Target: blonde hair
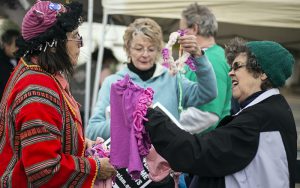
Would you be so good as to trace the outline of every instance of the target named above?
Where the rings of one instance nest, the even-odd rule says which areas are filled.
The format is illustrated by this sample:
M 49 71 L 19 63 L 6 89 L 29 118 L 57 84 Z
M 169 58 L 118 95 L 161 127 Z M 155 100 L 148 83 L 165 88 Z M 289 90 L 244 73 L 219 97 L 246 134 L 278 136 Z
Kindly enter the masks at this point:
M 158 51 L 161 51 L 163 43 L 162 31 L 160 26 L 153 20 L 149 18 L 138 18 L 140 19 L 136 19 L 133 23 L 131 23 L 125 31 L 125 33 L 123 37 L 124 43 L 124 50 L 125 50 L 128 57 L 129 57 L 129 53 L 133 37 L 139 34 L 142 34 L 148 38 L 149 38 L 152 43 L 156 46 Z

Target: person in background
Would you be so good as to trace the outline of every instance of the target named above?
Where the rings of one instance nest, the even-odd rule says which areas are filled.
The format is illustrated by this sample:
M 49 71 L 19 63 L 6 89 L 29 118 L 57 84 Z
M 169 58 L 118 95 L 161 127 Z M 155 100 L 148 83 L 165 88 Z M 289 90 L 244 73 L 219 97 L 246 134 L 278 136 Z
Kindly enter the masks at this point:
M 175 118 L 179 119 L 179 101 L 182 101 L 183 107 L 196 106 L 201 105 L 208 102 L 216 97 L 216 87 L 215 76 L 211 65 L 206 57 L 202 53 L 197 43 L 195 35 L 187 35 L 180 37 L 179 42 L 185 51 L 189 52 L 195 58 L 197 81 L 193 82 L 181 77 L 178 75 L 172 76 L 158 61 L 161 55 L 162 43 L 163 43 L 161 27 L 153 20 L 148 18 L 139 18 L 129 25 L 124 34 L 124 48 L 127 54 L 129 61 L 126 67 L 105 79 L 100 90 L 94 111 L 89 121 L 86 133 L 88 138 L 93 139 L 99 136 L 105 139 L 110 138 L 110 118 L 108 114 L 110 103 L 110 90 L 112 83 L 123 78 L 128 74 L 134 83 L 143 88 L 151 87 L 154 91 L 154 95 L 153 102 L 160 102 L 166 109 L 170 111 Z M 178 85 L 181 81 L 182 91 Z
M 224 117 L 230 114 L 232 93 L 231 88 L 231 80 L 228 74 L 229 70 L 229 66 L 226 61 L 224 49 L 216 43 L 215 37 L 218 30 L 218 23 L 213 13 L 205 6 L 194 3 L 189 5 L 186 9 L 182 11 L 182 18 L 180 21 L 180 29 L 184 29 L 187 34 L 195 36 L 199 46 L 205 53 L 212 65 L 216 76 L 218 92 L 218 95 L 215 99 L 208 103 L 200 106 L 187 108 L 180 114 L 180 122 L 185 129 L 193 134 L 197 134 L 205 131 L 209 131 L 215 128 L 220 120 Z M 195 82 L 197 78 L 195 73 L 187 66 L 185 66 L 185 77 Z
M 295 61 L 290 52 L 276 42 L 268 41 L 256 41 L 246 42 L 240 39 L 236 38 L 227 45 L 225 51 L 228 62 L 231 68 L 229 74 L 232 80 L 232 95 L 240 104 L 241 110 L 234 115 L 225 117 L 213 131 L 200 135 L 193 135 L 177 127 L 168 117 L 157 110 L 149 108 L 146 118 L 145 127 L 150 135 L 151 141 L 158 153 L 167 160 L 173 170 L 195 174 L 189 188 L 242 188 L 257 187 L 272 188 L 295 187 L 295 169 L 297 153 L 297 135 L 294 118 L 290 107 L 285 99 L 280 93 L 278 88 L 283 86 L 292 73 L 292 68 Z
M 15 57 L 15 53 L 18 49 L 15 42 L 18 37 L 20 36 L 20 32 L 18 30 L 14 29 L 9 29 L 5 31 L 4 32 L 1 36 L 0 61 L 0 100 L 1 100 L 5 87 L 6 84 L 9 78 L 9 77 L 17 63 L 17 59 Z
M 103 83 L 106 77 L 112 74 L 116 73 L 119 62 L 116 58 L 111 49 L 105 48 L 104 49 L 103 62 L 101 70 L 100 80 L 100 88 Z M 98 54 L 98 50 L 94 52 L 97 52 Z M 93 58 L 96 59 L 96 57 Z
M 85 138 L 83 132 L 83 128 L 77 103 L 72 96 L 69 90 L 67 78 L 72 74 L 73 68 L 77 63 L 80 50 L 82 46 L 82 39 L 78 31 L 78 27 L 82 21 L 82 4 L 75 2 L 65 5 L 48 1 L 37 1 L 26 14 L 22 23 L 22 37 L 17 40 L 18 49 L 17 54 L 21 59 L 10 77 L 0 105 L 0 187 L 79 187 L 89 188 L 93 186 L 96 179 L 108 179 L 117 173 L 111 165 L 108 158 L 90 157 L 85 157 L 85 149 L 97 143 Z

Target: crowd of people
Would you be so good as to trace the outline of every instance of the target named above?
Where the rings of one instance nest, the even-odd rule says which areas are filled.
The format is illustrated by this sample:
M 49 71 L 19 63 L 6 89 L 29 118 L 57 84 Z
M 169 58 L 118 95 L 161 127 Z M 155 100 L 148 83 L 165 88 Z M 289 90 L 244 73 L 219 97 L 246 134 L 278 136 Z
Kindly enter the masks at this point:
M 132 83 L 142 88 L 150 88 L 154 92 L 152 104 L 148 104 L 147 114 L 144 118 L 142 130 L 148 135 L 157 153 L 165 159 L 173 171 L 182 172 L 179 182 L 174 182 L 171 173 L 159 182 L 151 182 L 148 187 L 172 188 L 178 186 L 182 188 L 238 188 L 259 187 L 270 188 L 295 187 L 297 147 L 297 133 L 292 111 L 279 89 L 291 75 L 295 60 L 291 53 L 276 41 L 246 41 L 240 38 L 234 38 L 223 48 L 217 44 L 216 37 L 218 30 L 217 20 L 208 7 L 194 3 L 183 10 L 179 28 L 181 32 L 177 39 L 181 49 L 191 57 L 194 69 L 187 65 L 175 75 L 161 64 L 164 41 L 161 27 L 151 18 L 137 18 L 126 28 L 124 35 L 124 47 L 128 60 L 123 68 L 115 73 L 113 69 L 101 84 L 96 104 L 87 127 L 84 128 L 81 117 L 82 111 L 77 98 L 73 96 L 69 82 L 74 72 L 83 42 L 78 29 L 83 20 L 82 13 L 82 4 L 75 2 L 64 4 L 47 1 L 37 1 L 27 12 L 23 19 L 21 30 L 9 30 L 2 35 L 0 55 L 1 64 L 0 141 L 0 187 L 93 187 L 96 181 L 110 179 L 117 174 L 117 167 L 111 164 L 109 157 L 88 156 L 85 151 L 99 144 L 99 138 L 109 139 L 111 135 L 111 120 L 114 115 L 111 111 L 111 88 L 113 84 L 129 76 Z M 179 127 L 170 116 L 152 106 L 158 101 L 176 119 L 181 123 Z M 130 119 L 132 115 L 125 112 L 124 116 Z

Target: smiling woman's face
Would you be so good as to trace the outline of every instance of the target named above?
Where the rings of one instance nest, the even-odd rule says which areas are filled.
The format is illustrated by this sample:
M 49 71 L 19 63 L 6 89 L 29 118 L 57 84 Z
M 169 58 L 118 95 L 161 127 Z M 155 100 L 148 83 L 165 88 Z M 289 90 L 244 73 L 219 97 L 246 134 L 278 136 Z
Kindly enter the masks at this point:
M 251 95 L 256 92 L 261 91 L 262 78 L 263 77 L 259 76 L 256 78 L 246 69 L 247 57 L 246 53 L 240 53 L 234 60 L 231 66 L 231 70 L 229 73 L 230 78 L 231 76 L 232 82 L 232 96 L 240 102 L 243 102 L 245 99 Z

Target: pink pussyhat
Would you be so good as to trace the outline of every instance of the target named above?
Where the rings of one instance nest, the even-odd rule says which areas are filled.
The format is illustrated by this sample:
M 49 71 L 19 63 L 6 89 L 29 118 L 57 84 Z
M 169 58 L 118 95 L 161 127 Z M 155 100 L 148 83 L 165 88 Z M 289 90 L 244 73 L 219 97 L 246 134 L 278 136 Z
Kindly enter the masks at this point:
M 38 36 L 42 33 L 44 33 L 44 32 L 55 24 L 57 19 L 57 15 L 60 13 L 66 12 L 66 11 L 65 7 L 61 4 L 55 3 L 49 2 L 51 1 L 42 1 L 38 0 L 31 8 L 26 14 L 24 18 L 23 17 L 22 28 L 22 34 L 23 38 L 27 41 Z

